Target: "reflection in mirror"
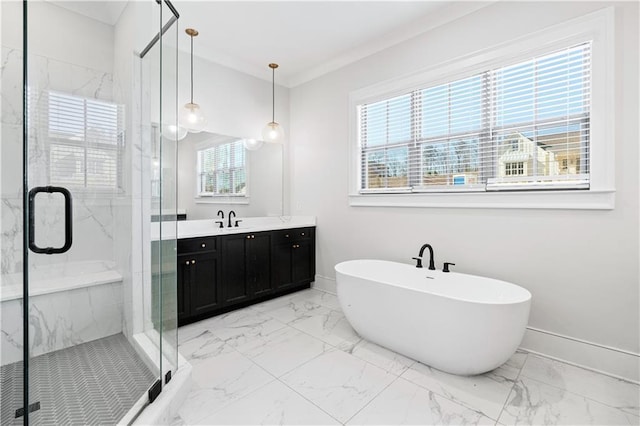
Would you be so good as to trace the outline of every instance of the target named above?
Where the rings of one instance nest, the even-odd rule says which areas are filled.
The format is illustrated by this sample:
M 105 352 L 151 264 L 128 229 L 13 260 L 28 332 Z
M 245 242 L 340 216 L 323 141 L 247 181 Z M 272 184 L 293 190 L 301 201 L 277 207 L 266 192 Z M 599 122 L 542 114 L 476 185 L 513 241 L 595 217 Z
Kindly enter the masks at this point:
M 278 216 L 283 215 L 283 148 L 281 144 L 264 143 L 257 149 L 251 150 L 260 144 L 242 138 L 206 132 L 188 134 L 186 138 L 178 142 L 178 212 L 185 211 L 188 220 L 207 219 L 214 218 L 218 210 L 228 211 L 233 209 L 239 217 Z

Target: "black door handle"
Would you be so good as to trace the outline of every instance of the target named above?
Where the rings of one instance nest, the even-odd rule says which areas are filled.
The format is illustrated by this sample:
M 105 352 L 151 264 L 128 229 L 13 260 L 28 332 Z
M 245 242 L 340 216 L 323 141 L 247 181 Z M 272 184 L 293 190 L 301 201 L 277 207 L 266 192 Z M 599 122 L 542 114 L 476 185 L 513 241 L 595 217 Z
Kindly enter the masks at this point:
M 36 187 L 30 190 L 28 199 L 29 201 L 29 249 L 35 253 L 52 255 L 64 253 L 69 250 L 72 244 L 72 198 L 69 190 L 63 187 L 45 186 L 40 187 Z M 35 213 L 34 204 L 35 198 L 38 193 L 60 193 L 64 196 L 65 204 L 65 241 L 63 246 L 58 248 L 54 247 L 50 247 L 42 248 L 37 246 L 35 242 Z

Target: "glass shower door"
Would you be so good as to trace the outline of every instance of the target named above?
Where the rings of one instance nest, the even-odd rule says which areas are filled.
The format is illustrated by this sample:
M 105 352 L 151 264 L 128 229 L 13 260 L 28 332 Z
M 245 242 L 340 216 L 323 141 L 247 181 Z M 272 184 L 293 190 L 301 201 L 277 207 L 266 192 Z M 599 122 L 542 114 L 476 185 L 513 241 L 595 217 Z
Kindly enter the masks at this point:
M 28 319 L 28 403 L 23 421 L 35 424 L 115 424 L 127 416 L 134 407 L 142 408 L 149 388 L 158 380 L 159 374 L 139 352 L 127 327 L 128 310 L 127 295 L 135 284 L 132 278 L 130 231 L 135 225 L 131 219 L 132 197 L 128 164 L 133 155 L 131 134 L 127 131 L 133 107 L 118 90 L 131 77 L 117 70 L 118 26 L 83 14 L 70 2 L 26 2 L 24 68 L 26 72 L 25 96 L 26 130 L 28 238 L 28 293 L 25 297 Z
M 142 137 L 144 127 L 133 87 L 141 87 L 140 75 L 132 72 L 142 59 L 135 53 L 149 41 L 148 33 L 167 33 L 162 15 L 168 4 L 152 2 L 93 2 L 94 12 L 75 2 L 2 2 L 2 146 L 0 151 L 2 164 L 2 265 L 0 287 L 2 320 L 1 387 L 2 424 L 103 424 L 128 423 L 152 399 L 149 389 L 159 390 L 177 364 L 177 347 L 171 313 L 176 283 L 171 282 L 171 254 L 167 251 L 160 272 L 160 292 L 145 288 L 146 267 L 139 252 L 151 254 L 148 231 L 138 239 L 131 237 L 150 225 L 150 201 L 139 188 L 152 180 L 149 174 L 138 174 L 141 164 L 149 164 L 149 140 Z M 175 74 L 173 83 L 159 79 L 159 112 L 175 100 Z M 139 339 L 154 317 L 158 326 L 155 352 Z M 159 69 L 176 66 L 168 53 L 151 66 Z M 115 22 L 104 21 L 101 7 L 118 8 Z M 169 176 L 174 158 L 161 156 L 160 161 Z M 170 140 L 162 142 L 166 152 L 176 148 Z M 166 189 L 164 205 L 172 204 L 170 189 Z M 171 237 L 161 239 L 171 246 Z

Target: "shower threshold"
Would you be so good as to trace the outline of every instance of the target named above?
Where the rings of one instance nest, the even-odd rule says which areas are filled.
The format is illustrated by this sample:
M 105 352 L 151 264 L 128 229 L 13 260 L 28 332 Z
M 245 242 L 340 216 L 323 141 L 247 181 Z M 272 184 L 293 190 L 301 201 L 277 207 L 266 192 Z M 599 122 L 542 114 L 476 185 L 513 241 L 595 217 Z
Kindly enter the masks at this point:
M 29 414 L 30 425 L 91 425 L 116 424 L 126 415 L 129 410 L 147 391 L 157 378 L 138 355 L 124 335 L 121 333 L 35 357 L 30 360 L 30 404 L 40 401 L 40 409 Z M 0 404 L 0 424 L 5 425 L 22 425 L 23 417 L 15 418 L 16 410 L 22 407 L 23 380 L 22 375 L 23 365 L 22 361 L 0 367 L 0 381 L 2 389 Z

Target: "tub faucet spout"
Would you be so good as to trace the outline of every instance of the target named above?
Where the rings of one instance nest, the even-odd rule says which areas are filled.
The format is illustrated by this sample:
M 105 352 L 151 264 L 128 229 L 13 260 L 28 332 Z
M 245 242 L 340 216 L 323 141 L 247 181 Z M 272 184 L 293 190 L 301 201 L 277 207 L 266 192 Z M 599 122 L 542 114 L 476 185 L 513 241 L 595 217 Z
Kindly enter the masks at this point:
M 421 268 L 422 266 L 422 260 L 425 248 L 429 248 L 429 265 L 428 269 L 431 270 L 435 270 L 433 249 L 430 244 L 424 244 L 421 248 L 419 252 L 418 258 L 413 258 L 417 260 L 417 266 L 415 267 Z

